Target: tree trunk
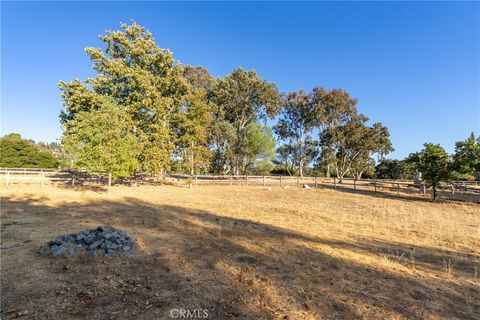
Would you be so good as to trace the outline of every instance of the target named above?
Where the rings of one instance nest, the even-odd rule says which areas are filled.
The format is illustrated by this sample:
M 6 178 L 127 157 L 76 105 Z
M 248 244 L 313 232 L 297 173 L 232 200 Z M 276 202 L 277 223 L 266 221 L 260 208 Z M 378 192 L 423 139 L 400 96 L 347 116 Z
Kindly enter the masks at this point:
M 189 156 L 190 160 L 189 158 L 190 166 L 190 174 L 193 175 L 194 175 L 194 167 L 193 154 L 192 154 Z
M 301 161 L 299 165 L 299 173 L 300 177 L 303 177 L 303 161 Z
M 434 184 L 432 185 L 433 195 L 433 200 L 436 200 L 437 196 L 436 189 L 436 184 Z
M 112 178 L 112 174 L 110 171 L 108 174 L 108 189 L 107 189 L 109 193 L 111 186 Z

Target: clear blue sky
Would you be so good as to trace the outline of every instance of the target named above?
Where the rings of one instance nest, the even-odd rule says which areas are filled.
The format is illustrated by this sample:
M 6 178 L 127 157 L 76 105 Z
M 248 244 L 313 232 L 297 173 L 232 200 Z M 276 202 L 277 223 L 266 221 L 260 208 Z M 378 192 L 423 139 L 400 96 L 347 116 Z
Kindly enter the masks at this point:
M 309 90 L 316 86 L 343 88 L 359 99 L 359 109 L 373 121 L 380 121 L 389 128 L 395 150 L 390 157 L 401 158 L 420 149 L 424 142 L 440 143 L 451 153 L 455 141 L 466 138 L 470 132 L 480 133 L 480 8 L 479 2 L 459 3 L 436 2 L 294 3 L 218 3 L 105 2 L 101 3 L 85 2 L 81 3 L 41 2 L 1 2 L 1 133 L 17 132 L 28 138 L 43 141 L 55 141 L 61 134 L 58 116 L 62 107 L 57 86 L 58 80 L 82 79 L 94 75 L 84 48 L 90 46 L 99 47 L 103 44 L 96 36 L 108 29 L 118 29 L 120 21 L 127 22 L 134 19 L 153 33 L 159 46 L 170 49 L 182 63 L 205 66 L 214 76 L 223 76 L 238 66 L 257 71 L 262 77 L 275 82 L 283 92 L 301 89 Z

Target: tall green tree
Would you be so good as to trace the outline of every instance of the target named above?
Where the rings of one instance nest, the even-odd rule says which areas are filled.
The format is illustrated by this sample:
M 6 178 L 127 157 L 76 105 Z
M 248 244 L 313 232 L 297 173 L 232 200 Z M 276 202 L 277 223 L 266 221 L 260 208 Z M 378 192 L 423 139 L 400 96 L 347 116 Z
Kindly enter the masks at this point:
M 253 122 L 246 127 L 245 139 L 244 137 L 241 148 L 243 157 L 242 161 L 241 174 L 247 174 L 253 172 L 260 174 L 266 174 L 273 166 L 271 162 L 274 159 L 276 142 L 274 138 L 272 130 L 267 126 L 263 126 L 257 122 Z
M 417 170 L 422 173 L 422 177 L 433 190 L 432 196 L 434 200 L 437 198 L 437 188 L 441 182 L 448 182 L 452 177 L 452 161 L 445 149 L 438 144 L 426 143 L 425 142 L 424 147 L 420 152 L 413 153 L 408 156 L 405 162 L 412 165 Z
M 336 175 L 341 181 L 347 173 L 351 173 L 356 179 L 360 179 L 365 171 L 372 168 L 373 162 L 372 158 L 375 154 L 382 156 L 389 153 L 393 149 L 389 137 L 388 129 L 380 123 L 376 123 L 371 126 L 366 125 L 368 118 L 360 114 L 352 116 L 345 124 L 333 126 L 326 126 L 320 134 L 320 144 L 330 158 L 325 160 L 333 164 Z
M 69 83 L 61 81 L 59 83 L 65 108 L 61 114 L 61 121 L 67 129 L 72 121 L 77 121 L 78 114 L 83 111 L 92 112 L 99 109 L 102 105 L 99 101 L 103 101 L 105 97 L 109 98 L 109 103 L 124 110 L 132 121 L 130 130 L 134 135 L 138 145 L 141 146 L 141 151 L 137 153 L 140 166 L 145 170 L 151 173 L 160 173 L 168 168 L 172 153 L 175 147 L 175 134 L 173 127 L 174 117 L 181 107 L 188 90 L 188 85 L 177 62 L 170 51 L 158 47 L 151 33 L 133 21 L 131 25 L 121 24 L 121 30 L 115 31 L 108 31 L 99 37 L 105 43 L 105 50 L 97 48 L 87 48 L 86 51 L 92 62 L 97 75 L 84 81 L 76 80 Z
M 176 131 L 177 135 L 176 152 L 182 159 L 183 166 L 183 170 L 193 175 L 201 171 L 208 171 L 211 159 L 211 152 L 209 149 L 209 143 L 212 124 L 212 106 L 208 96 L 211 90 L 213 79 L 205 68 L 188 66 L 183 66 L 182 76 L 188 81 L 188 93 L 185 97 L 184 103 L 176 117 Z
M 15 168 L 54 168 L 58 166 L 58 159 L 53 155 L 51 151 L 43 148 L 32 141 L 24 139 L 22 139 L 20 134 L 12 133 L 0 138 L 0 167 Z
M 382 156 L 393 150 L 389 137 L 388 129 L 380 123 L 376 123 L 371 126 L 367 125 L 368 117 L 358 113 L 357 106 L 358 101 L 350 96 L 346 91 L 338 89 L 326 90 L 322 88 L 314 88 L 312 95 L 312 100 L 315 110 L 315 125 L 319 133 L 319 143 L 321 150 L 318 167 L 327 166 L 326 173 L 330 174 L 331 165 L 340 181 L 350 172 L 358 180 L 367 170 L 372 171 L 373 167 L 373 155 Z
M 212 100 L 216 106 L 214 113 L 214 121 L 221 123 L 226 122 L 230 124 L 234 132 L 234 139 L 229 142 L 229 149 L 231 156 L 226 156 L 230 166 L 234 174 L 238 175 L 241 169 L 246 164 L 242 162 L 245 158 L 245 152 L 242 148 L 245 144 L 248 133 L 247 126 L 258 120 L 263 120 L 269 117 L 271 118 L 275 116 L 280 105 L 280 95 L 276 85 L 260 78 L 254 71 L 246 71 L 242 68 L 238 68 L 222 79 L 216 79 L 212 92 Z
M 480 136 L 476 137 L 472 131 L 469 137 L 465 140 L 456 142 L 455 147 L 455 152 L 453 157 L 454 165 L 454 169 L 459 176 L 459 178 L 466 179 L 474 179 L 476 174 L 480 174 Z
M 282 152 L 289 151 L 291 154 L 292 163 L 300 176 L 304 175 L 304 167 L 310 163 L 314 159 L 317 154 L 317 147 L 315 142 L 312 137 L 312 132 L 315 122 L 315 117 L 314 106 L 311 102 L 310 96 L 302 91 L 289 93 L 284 99 L 278 122 L 274 129 L 275 133 L 286 142 L 287 147 L 281 149 Z
M 357 100 L 353 98 L 345 90 L 337 89 L 328 90 L 318 87 L 313 89 L 311 98 L 315 114 L 315 128 L 319 134 L 320 155 L 317 162 L 316 167 L 324 172 L 326 176 L 330 176 L 332 170 L 338 171 L 336 154 L 331 145 L 327 144 L 326 136 L 330 133 L 334 133 L 337 128 L 345 125 L 354 117 L 358 114 L 357 107 Z
M 117 106 L 109 99 L 104 99 L 104 103 L 94 110 L 88 111 L 82 111 L 76 114 L 75 119 L 68 122 L 68 126 L 65 127 L 65 133 L 62 139 L 65 150 L 74 158 L 74 167 L 80 169 L 87 169 L 91 172 L 106 172 L 108 176 L 108 188 L 110 189 L 112 177 L 128 177 L 132 175 L 138 167 L 138 145 L 132 129 L 132 119 L 126 110 Z

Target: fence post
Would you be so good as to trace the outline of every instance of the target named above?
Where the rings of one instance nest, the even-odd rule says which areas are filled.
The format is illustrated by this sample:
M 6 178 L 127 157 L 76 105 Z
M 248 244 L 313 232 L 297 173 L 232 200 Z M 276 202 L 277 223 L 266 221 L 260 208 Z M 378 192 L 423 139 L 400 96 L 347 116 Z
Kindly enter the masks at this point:
M 232 184 L 232 176 L 230 173 L 229 178 L 229 182 L 231 186 Z
M 213 180 L 213 185 L 215 185 L 215 175 L 212 176 Z
M 356 178 L 354 178 L 354 190 L 356 190 Z
M 400 195 L 400 185 L 401 184 L 397 183 L 397 195 Z
M 265 187 L 265 174 L 263 177 L 263 187 Z
M 336 189 L 336 178 L 333 179 L 334 183 L 334 189 Z
M 317 182 L 317 176 L 314 177 L 315 188 L 317 188 L 318 187 Z
M 282 175 L 280 175 L 280 187 L 282 187 Z
M 376 194 L 377 190 L 377 184 L 375 178 L 374 180 L 374 191 Z
M 248 175 L 246 175 L 246 185 L 248 185 Z
M 73 176 L 72 179 L 72 187 L 74 187 L 75 183 L 75 176 Z
M 423 195 L 426 195 L 426 186 L 427 185 L 423 184 Z
M 10 183 L 10 173 L 11 172 L 7 171 L 6 182 L 7 187 Z
M 198 181 L 198 177 L 196 174 L 195 176 L 195 186 L 197 186 Z
M 452 196 L 456 195 L 455 194 L 455 189 L 453 183 L 452 185 Z
M 179 187 L 180 183 L 180 179 L 181 178 L 177 177 L 177 187 Z

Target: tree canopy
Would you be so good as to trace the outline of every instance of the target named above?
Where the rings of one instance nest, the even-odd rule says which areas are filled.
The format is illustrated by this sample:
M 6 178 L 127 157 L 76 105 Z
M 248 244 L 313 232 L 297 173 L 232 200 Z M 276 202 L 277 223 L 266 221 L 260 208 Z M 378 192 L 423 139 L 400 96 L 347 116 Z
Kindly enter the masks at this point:
M 466 140 L 456 142 L 455 147 L 455 153 L 453 157 L 454 164 L 453 165 L 454 169 L 458 175 L 458 178 L 474 179 L 476 174 L 480 174 L 480 135 L 476 138 L 473 132 L 469 136 Z
M 451 159 L 443 147 L 437 144 L 425 143 L 424 145 L 424 149 L 418 152 L 410 154 L 406 160 L 406 162 L 412 164 L 416 170 L 422 173 L 422 178 L 432 187 L 433 191 L 432 198 L 437 199 L 437 189 L 440 183 L 449 181 L 452 177 L 452 164 Z
M 312 167 L 328 176 L 333 172 L 341 180 L 348 175 L 358 179 L 365 175 L 396 179 L 408 176 L 413 167 L 421 171 L 433 186 L 447 177 L 444 171 L 432 170 L 432 162 L 445 165 L 442 151 L 436 145 L 426 144 L 425 149 L 409 156 L 408 161 L 387 160 L 383 157 L 393 150 L 388 128 L 379 122 L 374 122 L 357 110 L 358 100 L 340 88 L 328 89 L 317 87 L 308 92 L 303 90 L 282 94 L 274 83 L 264 79 L 254 71 L 237 68 L 224 77 L 214 77 L 202 66 L 181 65 L 169 50 L 159 47 L 150 31 L 135 23 L 121 25 L 120 30 L 108 31 L 99 37 L 105 48 L 86 48 L 96 74 L 91 78 L 59 83 L 64 108 L 59 116 L 64 130 L 62 143 L 75 167 L 107 172 L 114 177 L 131 176 L 138 172 L 157 174 L 173 169 L 193 175 L 198 173 L 239 174 L 265 174 L 271 172 L 276 164 L 276 172 L 303 175 L 305 171 L 312 172 Z M 455 170 L 457 176 L 471 178 L 480 171 L 480 138 L 472 134 L 467 140 L 457 142 L 452 165 L 448 165 L 449 170 Z
M 315 115 L 313 105 L 311 101 L 310 96 L 302 91 L 289 93 L 283 100 L 283 105 L 277 125 L 274 128 L 277 135 L 285 141 L 285 145 L 279 151 L 284 154 L 283 157 L 290 159 L 293 171 L 301 176 L 303 176 L 305 166 L 309 164 L 317 156 L 317 146 L 313 138 L 313 132 L 315 121 Z
M 17 168 L 54 168 L 58 166 L 58 159 L 53 155 L 51 151 L 47 150 L 36 144 L 30 140 L 22 139 L 21 134 L 11 133 L 0 138 L 0 167 Z

